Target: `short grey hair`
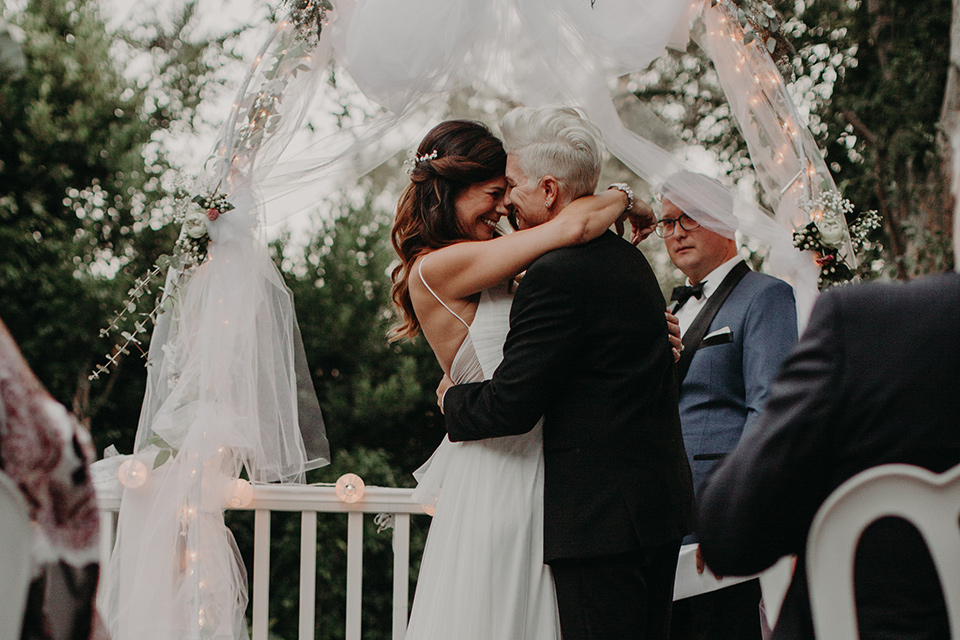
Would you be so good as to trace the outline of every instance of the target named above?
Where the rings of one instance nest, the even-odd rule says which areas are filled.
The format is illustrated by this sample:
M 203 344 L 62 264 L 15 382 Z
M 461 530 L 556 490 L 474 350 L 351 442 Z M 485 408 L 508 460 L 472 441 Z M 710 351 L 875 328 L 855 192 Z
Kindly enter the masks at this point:
M 539 180 L 547 175 L 554 176 L 569 197 L 574 198 L 595 193 L 602 168 L 603 143 L 600 130 L 577 110 L 569 107 L 549 106 L 537 108 L 523 107 L 514 109 L 506 114 L 500 124 L 506 153 L 515 155 L 524 174 L 531 180 Z

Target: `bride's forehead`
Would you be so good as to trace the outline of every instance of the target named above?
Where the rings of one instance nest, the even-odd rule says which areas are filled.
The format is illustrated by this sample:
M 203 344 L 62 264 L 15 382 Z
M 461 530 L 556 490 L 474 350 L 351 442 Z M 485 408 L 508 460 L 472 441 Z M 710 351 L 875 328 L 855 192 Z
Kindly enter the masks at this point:
M 490 192 L 502 190 L 506 187 L 507 181 L 504 176 L 498 176 L 489 180 L 472 184 L 466 189 L 477 193 L 484 192 Z

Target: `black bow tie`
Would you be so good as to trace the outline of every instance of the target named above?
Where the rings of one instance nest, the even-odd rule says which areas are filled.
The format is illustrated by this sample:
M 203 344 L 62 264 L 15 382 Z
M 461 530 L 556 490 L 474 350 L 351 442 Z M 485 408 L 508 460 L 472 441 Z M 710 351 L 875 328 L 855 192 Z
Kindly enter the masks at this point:
M 674 311 L 675 311 L 684 305 L 688 301 L 690 297 L 694 297 L 699 300 L 704 296 L 703 288 L 706 281 L 702 281 L 697 284 L 692 286 L 683 285 L 675 287 L 672 292 L 671 301 L 678 301 Z

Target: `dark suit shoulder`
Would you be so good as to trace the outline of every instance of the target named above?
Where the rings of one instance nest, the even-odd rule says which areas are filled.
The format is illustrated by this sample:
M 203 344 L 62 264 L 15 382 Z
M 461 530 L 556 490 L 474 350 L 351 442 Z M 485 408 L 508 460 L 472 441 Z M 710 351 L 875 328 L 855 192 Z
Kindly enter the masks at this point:
M 928 276 L 904 282 L 866 283 L 843 286 L 828 290 L 821 295 L 823 305 L 831 304 L 839 307 L 845 315 L 861 312 L 870 313 L 884 309 L 894 310 L 899 314 L 916 311 L 928 314 L 933 310 L 942 308 L 956 315 L 955 311 L 960 303 L 960 273 L 948 272 Z
M 535 279 L 568 275 L 572 277 L 583 277 L 585 267 L 603 268 L 613 264 L 622 264 L 626 266 L 633 262 L 646 265 L 646 261 L 641 252 L 628 242 L 608 230 L 599 237 L 583 244 L 555 249 L 545 254 L 531 264 L 524 278 L 528 278 L 532 275 Z

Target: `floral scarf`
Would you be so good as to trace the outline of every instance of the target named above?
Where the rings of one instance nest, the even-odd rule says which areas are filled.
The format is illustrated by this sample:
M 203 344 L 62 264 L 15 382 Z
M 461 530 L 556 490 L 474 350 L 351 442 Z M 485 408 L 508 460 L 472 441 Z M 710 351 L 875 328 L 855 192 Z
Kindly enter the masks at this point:
M 99 569 L 99 518 L 95 495 L 88 468 L 95 456 L 89 435 L 66 410 L 49 395 L 29 369 L 6 328 L 0 320 L 0 468 L 18 487 L 26 501 L 32 526 L 33 570 L 22 631 L 21 640 L 105 640 L 108 636 L 96 613 L 95 600 Z

